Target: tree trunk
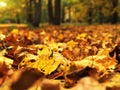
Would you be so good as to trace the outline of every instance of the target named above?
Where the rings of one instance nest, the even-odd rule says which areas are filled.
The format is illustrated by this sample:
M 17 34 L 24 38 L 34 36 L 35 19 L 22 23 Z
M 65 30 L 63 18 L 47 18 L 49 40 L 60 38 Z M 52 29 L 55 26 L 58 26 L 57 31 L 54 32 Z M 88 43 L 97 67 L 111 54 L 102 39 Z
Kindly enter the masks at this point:
M 20 24 L 20 20 L 19 13 L 16 13 L 16 23 L 19 24 Z
M 60 25 L 61 21 L 61 0 L 54 0 L 54 6 L 53 8 L 52 1 L 53 0 L 48 0 L 48 13 L 49 23 L 55 25 Z M 54 11 L 53 12 L 53 10 L 54 10 Z
M 39 27 L 41 16 L 41 0 L 33 0 L 34 2 L 34 8 L 33 21 L 32 25 L 35 27 Z
M 48 14 L 49 24 L 53 24 L 54 16 L 53 15 L 53 11 L 52 0 L 48 0 Z
M 63 4 L 61 11 L 61 22 L 63 22 L 64 24 L 65 12 L 65 6 Z
M 55 0 L 55 8 L 54 21 L 54 25 L 60 25 L 61 21 L 61 0 Z
M 120 1 L 116 0 L 111 0 L 112 6 L 112 10 L 113 12 L 111 16 L 111 22 L 112 24 L 116 24 L 118 21 L 118 13 L 116 9 L 118 6 L 118 2 Z
M 68 7 L 69 14 L 69 18 L 68 22 L 71 22 L 72 21 L 71 16 L 71 6 Z
M 26 0 L 26 19 L 27 23 L 30 23 L 28 24 L 32 23 L 33 18 L 32 13 L 32 0 Z
M 103 24 L 103 20 L 104 16 L 102 12 L 102 8 L 100 7 L 98 7 L 98 17 L 99 21 L 98 19 L 99 23 L 99 24 Z
M 88 9 L 87 15 L 88 19 L 87 20 L 88 24 L 92 24 L 92 17 L 93 11 L 91 7 Z

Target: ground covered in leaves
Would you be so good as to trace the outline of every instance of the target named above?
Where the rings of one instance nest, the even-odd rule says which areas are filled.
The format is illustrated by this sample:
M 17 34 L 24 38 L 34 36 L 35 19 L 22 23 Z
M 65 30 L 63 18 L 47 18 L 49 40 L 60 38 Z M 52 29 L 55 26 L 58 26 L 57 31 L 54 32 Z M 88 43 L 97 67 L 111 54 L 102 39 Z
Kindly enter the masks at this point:
M 18 29 L 16 28 L 11 30 L 7 29 L 3 30 L 0 30 L 0 90 L 120 90 L 120 66 L 118 63 L 116 52 L 113 53 L 111 58 L 109 54 L 120 42 L 120 25 L 98 25 L 94 26 L 90 26 L 46 26 L 45 28 L 35 29 Z

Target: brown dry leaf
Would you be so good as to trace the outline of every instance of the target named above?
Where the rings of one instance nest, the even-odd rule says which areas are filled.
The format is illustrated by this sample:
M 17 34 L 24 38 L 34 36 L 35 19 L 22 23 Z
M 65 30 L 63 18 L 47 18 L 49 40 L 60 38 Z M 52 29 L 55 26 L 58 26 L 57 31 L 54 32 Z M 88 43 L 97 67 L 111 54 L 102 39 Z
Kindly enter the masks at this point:
M 1 78 L 7 75 L 8 73 L 9 68 L 8 67 L 5 63 L 4 61 L 0 66 L 0 78 Z
M 71 51 L 67 49 L 63 49 L 62 54 L 62 55 L 71 61 L 74 61 L 75 59 L 74 55 L 73 55 L 72 51 Z
M 106 87 L 102 85 L 96 80 L 93 78 L 89 77 L 85 77 L 83 78 L 78 82 L 76 86 L 70 89 L 71 90 L 106 90 Z
M 42 79 L 44 78 L 44 74 L 39 72 L 35 70 L 24 70 L 21 72 L 20 73 L 19 77 L 17 75 L 17 78 L 19 78 L 14 81 L 12 83 L 10 87 L 12 90 L 28 90 L 28 88 L 30 88 L 35 82 L 36 81 L 39 79 L 43 80 Z M 16 77 L 16 76 L 15 75 L 15 77 Z M 14 78 L 14 77 L 13 76 L 13 78 Z
M 0 85 L 2 85 L 7 81 L 5 80 L 10 73 L 9 72 L 12 67 L 13 61 L 14 60 L 4 57 L 5 51 L 6 50 L 4 50 L 0 52 Z
M 12 59 L 5 57 L 6 50 L 4 50 L 0 52 L 0 62 L 2 65 L 5 61 L 5 64 L 9 66 L 10 67 L 13 63 L 13 59 Z
M 96 74 L 92 71 L 95 69 L 88 67 L 87 67 L 83 69 L 78 70 L 80 69 L 76 70 L 72 71 L 72 72 L 67 74 L 65 80 L 65 87 L 70 88 L 68 87 L 73 87 L 78 81 L 79 80 L 84 77 L 88 76 L 92 76 L 91 72 L 92 73 Z
M 44 79 L 41 84 L 41 90 L 61 90 L 60 83 L 58 81 L 52 80 L 52 81 L 48 79 Z
M 3 85 L 4 84 L 6 79 L 9 74 L 8 73 L 9 69 L 7 65 L 4 63 L 3 62 L 1 66 L 0 64 L 0 85 Z
M 114 73 L 108 76 L 108 78 L 106 78 L 106 80 L 104 82 L 102 82 L 102 85 L 106 86 L 106 87 L 108 87 L 109 89 L 106 90 L 119 90 L 120 87 L 120 74 L 119 73 Z M 115 89 L 116 88 L 116 89 Z M 117 89 L 118 88 L 118 89 Z

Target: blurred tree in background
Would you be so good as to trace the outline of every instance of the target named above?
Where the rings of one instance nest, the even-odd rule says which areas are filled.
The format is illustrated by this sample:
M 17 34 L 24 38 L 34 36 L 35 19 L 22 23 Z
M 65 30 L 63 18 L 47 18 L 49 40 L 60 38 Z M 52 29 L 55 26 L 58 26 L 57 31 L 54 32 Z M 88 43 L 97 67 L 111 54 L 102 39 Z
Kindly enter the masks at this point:
M 28 23 L 34 26 L 35 27 L 39 27 L 41 16 L 41 4 L 42 6 L 41 2 L 42 4 L 41 0 L 26 0 L 25 4 L 26 2 L 26 19 L 27 23 Z
M 120 23 L 120 0 L 17 0 L 0 0 L 0 2 L 5 2 L 6 4 L 6 6 L 2 7 L 4 6 L 0 5 L 0 23 L 10 23 L 8 22 L 15 23 L 24 23 L 29 24 L 33 26 L 38 27 L 40 24 L 47 23 L 55 25 L 59 25 L 62 23 L 77 23 L 96 24 L 100 24 L 109 23 L 113 24 Z
M 119 0 L 111 0 L 112 7 L 111 12 L 112 10 L 111 19 L 111 23 L 115 24 L 116 23 L 118 22 L 118 9 L 117 11 Z
M 60 25 L 61 21 L 61 0 L 48 0 L 48 12 L 49 24 L 58 25 Z

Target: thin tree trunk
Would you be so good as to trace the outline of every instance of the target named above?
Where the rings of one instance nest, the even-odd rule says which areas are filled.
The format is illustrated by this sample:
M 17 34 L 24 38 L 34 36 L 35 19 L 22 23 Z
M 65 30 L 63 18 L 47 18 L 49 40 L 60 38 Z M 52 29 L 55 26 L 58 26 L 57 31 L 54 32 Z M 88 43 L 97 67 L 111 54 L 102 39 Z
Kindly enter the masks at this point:
M 113 13 L 112 12 L 111 18 L 111 22 L 112 24 L 116 24 L 118 21 L 118 13 L 116 9 L 118 6 L 118 2 L 120 1 L 116 0 L 111 0 Z
M 99 23 L 102 24 L 103 24 L 103 20 L 104 16 L 102 12 L 102 8 L 100 6 L 98 9 L 98 15 Z
M 64 24 L 65 12 L 65 6 L 63 4 L 61 11 L 61 22 L 63 22 Z
M 55 8 L 54 21 L 54 25 L 60 25 L 61 21 L 61 0 L 55 0 Z
M 34 12 L 33 23 L 32 23 L 34 27 L 39 27 L 41 16 L 41 0 L 34 0 Z
M 19 13 L 16 13 L 16 23 L 19 24 L 20 24 L 20 18 Z
M 27 0 L 26 3 L 26 7 L 27 5 L 26 10 L 26 17 L 27 23 L 32 23 L 33 18 L 32 13 L 32 0 Z
M 88 9 L 87 15 L 88 19 L 88 21 L 87 19 L 88 24 L 92 24 L 92 17 L 93 11 L 91 7 Z
M 68 7 L 69 14 L 69 18 L 68 22 L 71 22 L 72 21 L 71 16 L 71 6 Z
M 53 11 L 52 0 L 48 0 L 48 14 L 49 24 L 53 24 L 53 23 L 54 17 L 53 19 L 54 15 L 53 17 Z

